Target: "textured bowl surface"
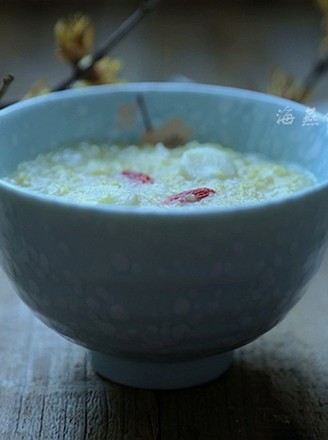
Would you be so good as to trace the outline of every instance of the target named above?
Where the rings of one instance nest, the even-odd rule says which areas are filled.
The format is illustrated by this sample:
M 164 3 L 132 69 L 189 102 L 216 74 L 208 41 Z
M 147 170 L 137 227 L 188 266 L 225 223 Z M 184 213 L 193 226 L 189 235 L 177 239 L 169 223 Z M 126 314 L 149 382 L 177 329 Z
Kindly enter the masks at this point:
M 156 128 L 178 119 L 192 132 L 192 138 L 201 142 L 214 141 L 243 152 L 260 152 L 275 160 L 289 161 L 304 166 L 316 175 L 318 183 L 315 187 L 279 200 L 225 209 L 220 208 L 160 211 L 130 207 L 80 206 L 48 196 L 41 196 L 0 181 L 0 239 L 4 266 L 20 296 L 46 324 L 70 339 L 94 351 L 127 360 L 166 362 L 188 361 L 232 350 L 254 339 L 274 326 L 302 296 L 304 289 L 320 263 L 328 231 L 328 134 L 326 121 L 318 114 L 314 124 L 303 124 L 307 109 L 299 104 L 249 91 L 193 84 L 141 84 L 106 86 L 57 93 L 16 104 L 0 112 L 0 176 L 6 175 L 21 161 L 33 158 L 39 153 L 82 140 L 139 142 L 144 130 L 142 118 L 136 106 L 137 95 L 142 93 Z M 292 123 L 278 118 L 287 108 L 293 116 Z M 126 112 L 136 115 L 129 121 L 123 117 Z

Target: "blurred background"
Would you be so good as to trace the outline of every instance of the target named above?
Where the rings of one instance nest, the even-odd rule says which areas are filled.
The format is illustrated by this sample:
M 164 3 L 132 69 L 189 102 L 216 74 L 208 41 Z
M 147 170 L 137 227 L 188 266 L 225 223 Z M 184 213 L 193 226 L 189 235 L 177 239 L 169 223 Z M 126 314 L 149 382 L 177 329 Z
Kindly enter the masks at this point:
M 128 81 L 167 81 L 179 74 L 198 82 L 225 85 L 267 91 L 273 69 L 278 67 L 300 80 L 306 75 L 318 58 L 322 32 L 321 28 L 322 12 L 315 0 L 249 1 L 163 0 L 156 10 L 145 17 L 139 25 L 115 47 L 111 54 L 123 62 L 121 77 Z M 10 72 L 15 78 L 5 99 L 18 99 L 26 93 L 34 82 L 43 78 L 52 87 L 70 74 L 69 68 L 55 56 L 53 30 L 56 20 L 78 11 L 88 15 L 94 24 L 96 33 L 95 40 L 97 46 L 139 5 L 139 1 L 119 0 L 61 1 L 57 0 L 29 1 L 0 0 L 0 74 L 2 78 Z M 315 88 L 310 101 L 319 106 L 328 99 L 328 75 L 324 75 Z

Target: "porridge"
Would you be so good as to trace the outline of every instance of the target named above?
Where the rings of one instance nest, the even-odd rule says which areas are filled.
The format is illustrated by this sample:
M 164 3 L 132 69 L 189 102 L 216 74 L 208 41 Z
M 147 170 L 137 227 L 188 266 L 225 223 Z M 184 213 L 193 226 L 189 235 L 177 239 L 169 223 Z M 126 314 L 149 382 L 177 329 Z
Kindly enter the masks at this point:
M 296 166 L 277 163 L 255 154 L 243 154 L 218 144 L 193 142 L 171 149 L 160 143 L 153 145 L 135 145 L 123 146 L 111 144 L 97 144 L 82 142 L 69 148 L 64 148 L 43 154 L 32 160 L 21 163 L 13 174 L 4 179 L 8 182 L 44 194 L 59 197 L 79 203 L 118 205 L 129 205 L 164 208 L 194 206 L 210 207 L 217 206 L 232 206 L 266 200 L 288 195 L 316 184 L 316 178 L 309 172 Z

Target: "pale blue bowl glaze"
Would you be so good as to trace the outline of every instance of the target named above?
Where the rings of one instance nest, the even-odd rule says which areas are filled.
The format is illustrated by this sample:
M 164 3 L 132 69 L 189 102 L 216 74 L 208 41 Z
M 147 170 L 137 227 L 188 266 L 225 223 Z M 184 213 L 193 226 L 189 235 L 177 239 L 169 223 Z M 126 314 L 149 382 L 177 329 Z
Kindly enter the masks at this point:
M 203 383 L 221 374 L 229 364 L 232 350 L 253 340 L 276 325 L 302 296 L 306 286 L 320 264 L 328 232 L 328 134 L 326 120 L 318 115 L 317 125 L 303 125 L 306 107 L 282 99 L 244 90 L 193 84 L 140 83 L 97 87 L 56 93 L 22 102 L 0 111 L 0 176 L 8 175 L 22 160 L 34 158 L 38 153 L 83 140 L 138 142 L 144 129 L 140 114 L 129 128 L 121 128 L 117 118 L 121 106 L 134 105 L 137 93 L 143 93 L 154 125 L 158 126 L 169 119 L 180 117 L 193 131 L 193 140 L 218 142 L 243 152 L 259 152 L 275 160 L 292 162 L 304 166 L 318 177 L 318 183 L 315 187 L 281 199 L 226 209 L 221 208 L 160 211 L 131 207 L 78 205 L 52 197 L 38 195 L 0 180 L 0 239 L 4 267 L 22 299 L 42 321 L 61 334 L 92 351 L 95 368 L 100 374 L 124 384 L 149 388 L 179 388 Z M 289 125 L 277 122 L 277 113 L 288 105 L 296 119 Z

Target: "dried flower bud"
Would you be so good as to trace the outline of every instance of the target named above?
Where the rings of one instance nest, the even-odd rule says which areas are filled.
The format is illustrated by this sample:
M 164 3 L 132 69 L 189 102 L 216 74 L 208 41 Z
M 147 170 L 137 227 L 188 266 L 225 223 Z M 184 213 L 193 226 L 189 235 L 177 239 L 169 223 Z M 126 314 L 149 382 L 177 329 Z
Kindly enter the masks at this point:
M 94 28 L 88 17 L 81 14 L 76 14 L 66 19 L 61 19 L 56 22 L 54 29 L 55 42 L 57 47 L 58 55 L 63 61 L 76 65 L 79 60 L 88 54 L 89 54 L 92 49 L 94 42 Z
M 119 59 L 110 57 L 111 56 L 105 56 L 95 63 L 91 70 L 87 73 L 82 81 L 77 81 L 76 85 L 80 86 L 107 84 L 119 82 L 119 75 L 121 71 L 122 67 L 122 63 Z
M 23 99 L 27 99 L 33 97 L 43 95 L 49 93 L 51 90 L 49 86 L 47 84 L 45 80 L 41 80 L 36 81 L 29 90 L 23 97 Z
M 142 142 L 154 144 L 161 142 L 168 148 L 174 148 L 181 145 L 185 144 L 192 134 L 192 129 L 186 126 L 181 118 L 177 118 L 168 121 L 158 128 L 154 130 L 144 132 L 142 136 Z
M 305 102 L 309 96 L 310 91 L 306 87 L 306 86 L 300 83 L 291 75 L 279 69 L 275 69 L 272 74 L 267 92 L 270 94 L 282 97 L 299 102 Z

